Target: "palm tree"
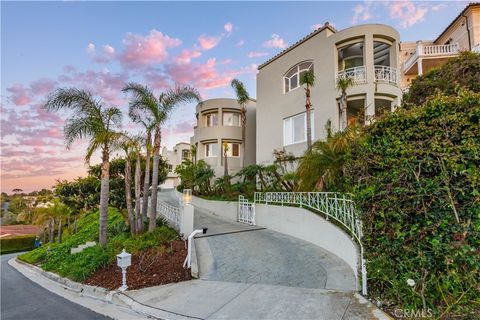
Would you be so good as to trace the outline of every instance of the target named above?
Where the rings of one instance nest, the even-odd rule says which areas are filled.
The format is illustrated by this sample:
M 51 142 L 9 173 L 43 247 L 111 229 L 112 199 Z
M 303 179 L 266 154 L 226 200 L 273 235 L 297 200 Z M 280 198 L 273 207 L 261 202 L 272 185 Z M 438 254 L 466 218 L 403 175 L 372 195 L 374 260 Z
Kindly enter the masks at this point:
M 140 178 L 141 172 L 140 149 L 141 149 L 139 137 L 130 137 L 127 133 L 123 133 L 119 143 L 118 148 L 123 150 L 125 154 L 125 171 L 124 173 L 125 189 L 126 206 L 128 215 L 128 220 L 130 227 L 131 234 L 133 235 L 139 232 L 143 231 L 143 223 L 141 223 L 140 202 Z M 136 158 L 135 173 L 135 212 L 132 205 L 131 188 L 131 178 L 132 160 Z
M 353 78 L 345 76 L 346 77 L 341 77 L 337 79 L 337 83 L 336 84 L 337 88 L 341 91 L 340 101 L 341 121 L 341 131 L 346 130 L 347 126 L 347 95 L 346 90 L 354 85 L 354 83 Z
M 300 81 L 300 85 L 306 84 L 305 90 L 306 100 L 305 108 L 306 106 L 306 119 L 307 141 L 307 146 L 309 150 L 312 145 L 311 119 L 311 109 L 312 105 L 311 100 L 311 89 L 315 84 L 315 76 L 313 70 L 309 70 L 301 74 Z
M 236 93 L 237 101 L 241 108 L 241 115 L 242 137 L 242 168 L 245 164 L 245 153 L 246 135 L 247 113 L 247 109 L 246 107 L 250 99 L 249 95 L 244 85 L 241 81 L 237 79 L 232 79 L 231 85 L 235 92 Z
M 170 88 L 163 92 L 156 98 L 152 91 L 148 87 L 135 83 L 129 83 L 122 91 L 133 93 L 133 97 L 130 103 L 130 111 L 138 113 L 141 112 L 145 115 L 151 125 L 154 139 L 153 148 L 153 161 L 152 184 L 151 188 L 152 192 L 150 209 L 149 214 L 149 231 L 153 231 L 156 226 L 156 209 L 158 182 L 158 174 L 160 158 L 161 132 L 161 127 L 174 107 L 181 103 L 185 103 L 193 101 L 200 101 L 200 96 L 197 90 L 189 86 L 176 86 L 174 89 Z M 144 199 L 147 195 L 144 192 Z
M 197 160 L 197 146 L 195 145 L 191 145 L 191 158 L 193 159 L 191 159 L 194 165 L 196 164 Z
M 228 175 L 228 167 L 227 156 L 229 148 L 228 147 L 228 143 L 223 142 L 223 147 L 224 165 L 224 178 L 227 179 Z
M 91 157 L 96 150 L 101 150 L 102 157 L 101 174 L 100 208 L 99 235 L 99 242 L 102 246 L 106 246 L 107 240 L 108 209 L 109 195 L 109 165 L 110 147 L 115 140 L 119 137 L 119 133 L 114 131 L 115 127 L 121 126 L 122 113 L 118 108 L 114 107 L 105 108 L 102 104 L 100 100 L 95 99 L 90 92 L 84 90 L 73 88 L 59 88 L 49 95 L 44 108 L 50 111 L 57 111 L 63 109 L 68 109 L 74 111 L 66 121 L 64 132 L 67 148 L 71 146 L 74 141 L 84 138 L 90 138 L 89 144 L 86 152 L 85 161 L 88 163 Z

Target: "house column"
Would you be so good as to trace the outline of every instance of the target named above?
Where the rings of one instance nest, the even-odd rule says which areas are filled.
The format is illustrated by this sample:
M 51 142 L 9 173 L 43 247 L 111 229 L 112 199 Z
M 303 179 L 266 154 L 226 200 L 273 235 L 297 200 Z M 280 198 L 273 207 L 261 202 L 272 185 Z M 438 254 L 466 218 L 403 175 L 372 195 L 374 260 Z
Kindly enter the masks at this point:
M 223 160 L 223 156 L 222 149 L 223 151 L 222 144 L 222 140 L 220 137 L 217 141 L 218 148 L 217 165 L 217 166 L 221 167 L 222 165 Z
M 375 96 L 373 91 L 369 90 L 366 94 L 365 99 L 365 124 L 370 124 L 375 115 Z
M 420 40 L 416 42 L 417 46 L 416 50 L 418 58 L 416 59 L 418 59 L 417 63 L 418 73 L 419 76 L 423 75 L 423 64 L 422 60 L 423 52 L 423 42 Z
M 375 114 L 374 93 L 376 84 L 375 83 L 374 57 L 373 42 L 373 35 L 368 33 L 365 37 L 364 50 L 364 58 L 366 69 L 367 86 L 372 89 L 367 91 L 365 98 L 365 111 L 364 109 L 365 117 L 365 123 L 368 124 Z

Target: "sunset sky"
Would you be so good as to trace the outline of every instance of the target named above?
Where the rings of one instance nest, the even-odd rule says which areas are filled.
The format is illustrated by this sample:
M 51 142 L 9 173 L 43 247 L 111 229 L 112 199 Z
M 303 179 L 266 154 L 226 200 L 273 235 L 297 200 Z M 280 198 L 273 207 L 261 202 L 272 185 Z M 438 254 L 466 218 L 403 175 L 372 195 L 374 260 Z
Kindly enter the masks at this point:
M 63 137 L 63 125 L 66 114 L 51 114 L 41 108 L 47 94 L 58 87 L 75 87 L 87 89 L 103 100 L 106 105 L 118 105 L 126 114 L 128 98 L 120 91 L 126 82 L 135 81 L 148 85 L 157 93 L 174 83 L 189 84 L 198 88 L 203 98 L 234 97 L 229 83 L 235 76 L 245 82 L 252 98 L 256 96 L 255 81 L 257 66 L 327 21 L 339 29 L 365 23 L 379 23 L 391 25 L 400 32 L 402 41 L 415 41 L 421 39 L 433 39 L 466 7 L 467 2 L 416 2 L 410 1 L 380 2 L 147 2 L 7 2 L 1 1 L 1 191 L 10 193 L 13 188 L 20 188 L 27 192 L 43 188 L 51 188 L 57 179 L 71 179 L 85 174 L 84 154 L 85 142 L 79 141 L 70 150 L 66 150 Z M 194 104 L 188 104 L 176 109 L 163 130 L 163 146 L 171 147 L 179 141 L 188 141 L 193 132 Z M 138 132 L 138 127 L 131 124 L 125 114 L 123 129 Z M 92 162 L 98 164 L 99 158 L 95 157 Z

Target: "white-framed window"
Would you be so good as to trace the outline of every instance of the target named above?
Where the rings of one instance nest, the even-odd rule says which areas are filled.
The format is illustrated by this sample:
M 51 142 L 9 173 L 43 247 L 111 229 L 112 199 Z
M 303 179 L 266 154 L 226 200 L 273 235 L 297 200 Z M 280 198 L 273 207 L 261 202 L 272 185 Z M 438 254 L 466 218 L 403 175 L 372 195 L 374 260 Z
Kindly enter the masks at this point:
M 190 150 L 185 149 L 183 150 L 182 151 L 182 161 L 184 160 L 188 160 L 190 157 Z
M 169 172 L 173 172 L 173 165 L 169 164 L 168 165 L 168 170 Z
M 217 157 L 218 155 L 218 143 L 209 143 L 205 144 L 205 157 Z
M 205 126 L 208 127 L 217 126 L 218 124 L 218 113 L 214 112 L 216 113 L 210 113 L 205 115 Z
M 298 64 L 292 68 L 285 74 L 284 79 L 284 93 L 286 93 L 299 87 L 300 85 L 300 79 L 303 74 L 304 73 L 310 70 L 313 71 L 313 62 L 311 61 L 307 61 Z
M 287 118 L 283 119 L 283 126 L 284 146 L 304 142 L 307 140 L 307 133 L 306 112 Z M 312 110 L 310 111 L 311 125 L 311 129 L 312 139 L 314 139 L 314 114 Z
M 228 150 L 227 151 L 227 157 L 240 157 L 240 144 L 238 143 L 226 143 L 227 145 Z
M 223 112 L 223 126 L 240 126 L 240 114 L 235 112 Z

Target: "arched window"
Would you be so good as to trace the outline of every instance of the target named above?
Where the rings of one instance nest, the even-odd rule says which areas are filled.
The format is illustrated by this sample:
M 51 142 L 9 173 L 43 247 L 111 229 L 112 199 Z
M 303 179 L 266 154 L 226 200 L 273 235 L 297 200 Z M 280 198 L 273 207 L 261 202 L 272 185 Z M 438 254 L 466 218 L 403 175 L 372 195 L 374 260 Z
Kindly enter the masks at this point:
M 300 79 L 302 74 L 310 70 L 313 71 L 313 62 L 311 61 L 306 61 L 296 65 L 287 72 L 284 77 L 284 92 L 286 93 L 300 86 Z

